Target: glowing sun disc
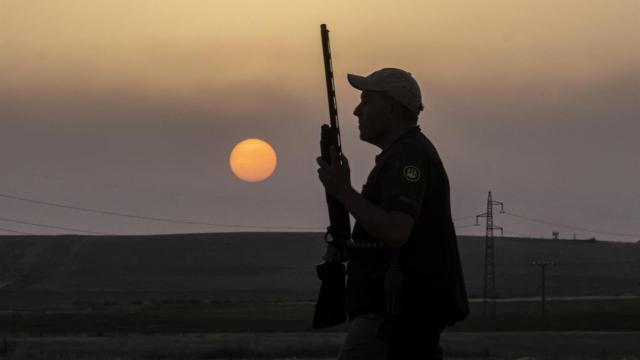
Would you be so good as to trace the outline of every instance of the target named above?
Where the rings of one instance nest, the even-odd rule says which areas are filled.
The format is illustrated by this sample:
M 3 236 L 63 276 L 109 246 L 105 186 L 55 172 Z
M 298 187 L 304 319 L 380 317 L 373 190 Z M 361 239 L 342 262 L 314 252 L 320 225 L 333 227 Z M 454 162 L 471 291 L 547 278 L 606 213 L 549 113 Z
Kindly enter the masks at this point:
M 257 182 L 262 181 L 270 177 L 275 170 L 277 163 L 277 156 L 272 146 L 268 143 L 262 140 L 254 138 L 250 138 L 242 141 L 235 145 L 229 157 L 229 162 L 232 172 L 239 178 L 248 182 Z

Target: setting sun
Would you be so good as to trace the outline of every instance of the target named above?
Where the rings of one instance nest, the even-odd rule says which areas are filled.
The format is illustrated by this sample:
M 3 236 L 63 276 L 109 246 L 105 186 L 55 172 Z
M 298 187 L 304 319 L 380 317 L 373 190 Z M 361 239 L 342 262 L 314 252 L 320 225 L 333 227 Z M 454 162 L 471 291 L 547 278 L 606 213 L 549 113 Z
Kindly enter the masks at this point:
M 250 138 L 242 141 L 235 145 L 229 157 L 229 161 L 232 172 L 239 178 L 248 182 L 257 182 L 262 181 L 270 177 L 276 168 L 277 162 L 277 156 L 272 146 L 268 143 L 262 140 L 254 138 Z

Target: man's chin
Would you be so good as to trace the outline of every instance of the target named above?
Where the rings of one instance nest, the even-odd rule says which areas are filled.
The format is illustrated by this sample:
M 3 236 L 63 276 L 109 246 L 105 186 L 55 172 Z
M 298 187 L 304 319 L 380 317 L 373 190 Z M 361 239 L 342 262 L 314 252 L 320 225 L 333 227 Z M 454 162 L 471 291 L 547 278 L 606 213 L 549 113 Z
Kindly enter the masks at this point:
M 370 143 L 370 137 L 368 137 L 365 133 L 364 135 L 361 131 L 359 135 L 360 140 L 364 141 L 365 142 Z

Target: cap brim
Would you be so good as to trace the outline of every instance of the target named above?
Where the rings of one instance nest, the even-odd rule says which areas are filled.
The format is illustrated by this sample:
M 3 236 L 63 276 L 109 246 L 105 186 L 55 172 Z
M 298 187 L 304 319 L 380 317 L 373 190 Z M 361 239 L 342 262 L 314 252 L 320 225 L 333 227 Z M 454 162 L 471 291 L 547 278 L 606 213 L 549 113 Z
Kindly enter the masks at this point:
M 367 90 L 374 90 L 376 89 L 372 89 L 371 85 L 368 80 L 368 79 L 362 76 L 351 74 L 347 74 L 348 82 L 355 88 L 362 91 Z

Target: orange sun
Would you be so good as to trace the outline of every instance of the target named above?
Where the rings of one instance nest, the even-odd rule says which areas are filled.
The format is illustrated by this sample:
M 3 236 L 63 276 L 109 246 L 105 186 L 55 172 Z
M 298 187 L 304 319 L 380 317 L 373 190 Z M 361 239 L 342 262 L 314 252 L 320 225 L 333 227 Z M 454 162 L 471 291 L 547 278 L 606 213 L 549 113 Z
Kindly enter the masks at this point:
M 262 181 L 270 177 L 273 173 L 277 164 L 277 156 L 272 146 L 266 142 L 262 140 L 254 138 L 250 138 L 242 141 L 235 145 L 229 157 L 229 162 L 232 172 L 239 178 L 248 182 L 257 182 Z

